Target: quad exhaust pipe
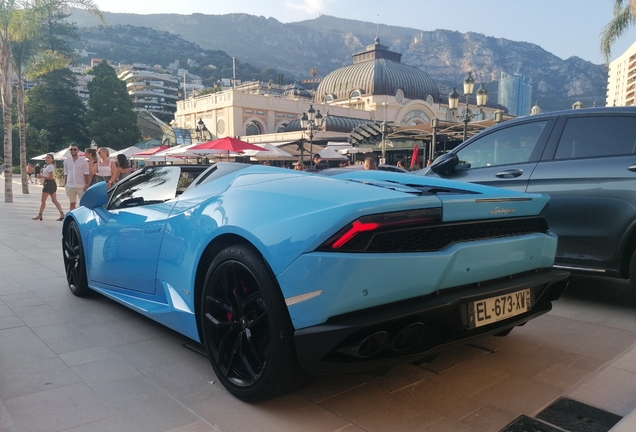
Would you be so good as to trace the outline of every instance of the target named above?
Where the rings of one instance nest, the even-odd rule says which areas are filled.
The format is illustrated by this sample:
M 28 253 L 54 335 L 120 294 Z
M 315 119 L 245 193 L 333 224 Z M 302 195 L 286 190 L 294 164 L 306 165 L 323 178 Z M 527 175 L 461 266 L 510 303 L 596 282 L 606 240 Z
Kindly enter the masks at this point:
M 408 325 L 402 329 L 391 339 L 391 335 L 386 331 L 377 331 L 369 335 L 357 342 L 337 349 L 338 352 L 353 357 L 362 359 L 371 357 L 375 355 L 385 348 L 398 352 L 404 351 L 415 345 L 424 333 L 425 329 L 425 325 L 419 321 Z

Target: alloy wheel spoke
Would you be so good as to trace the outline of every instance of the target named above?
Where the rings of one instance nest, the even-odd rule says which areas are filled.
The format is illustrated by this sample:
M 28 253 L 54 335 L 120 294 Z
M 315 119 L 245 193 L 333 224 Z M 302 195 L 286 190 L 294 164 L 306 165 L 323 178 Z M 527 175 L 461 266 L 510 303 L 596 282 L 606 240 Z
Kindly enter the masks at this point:
M 227 271 L 232 275 L 228 275 L 229 283 L 228 287 L 232 293 L 237 306 L 237 310 L 239 315 L 244 315 L 244 302 L 239 285 L 240 281 L 237 272 L 236 263 L 232 263 Z
M 213 296 L 207 296 L 206 299 L 206 303 L 210 303 L 213 305 L 218 307 L 226 312 L 230 313 L 235 314 L 236 312 L 230 303 L 221 300 Z
M 224 329 L 224 331 L 228 331 L 228 329 L 232 330 L 233 328 L 238 326 L 238 323 L 237 323 L 233 321 L 221 321 L 215 318 L 212 314 L 208 312 L 208 313 L 205 314 L 206 320 L 210 323 L 216 328 L 220 329 Z
M 239 331 L 237 335 L 232 339 L 232 345 L 229 349 L 230 351 L 228 360 L 226 361 L 225 372 L 225 376 L 228 377 L 233 372 L 238 350 L 240 349 L 240 343 L 242 336 L 243 332 Z M 226 339 L 230 339 L 228 334 L 223 340 L 222 344 L 225 345 Z M 220 350 L 220 357 L 222 354 Z
M 268 319 L 267 321 L 268 316 L 267 311 L 261 311 L 257 316 L 250 320 L 248 324 L 248 328 L 253 329 L 254 329 L 265 326 L 268 324 Z
M 254 380 L 256 379 L 258 374 L 253 366 L 259 371 L 262 371 L 264 362 L 261 358 L 261 355 L 254 345 L 251 337 L 249 336 L 250 332 L 246 332 L 246 336 L 241 342 L 241 358 L 246 368 Z M 254 365 L 252 365 L 252 363 L 257 363 Z M 254 359 L 251 362 L 250 359 Z

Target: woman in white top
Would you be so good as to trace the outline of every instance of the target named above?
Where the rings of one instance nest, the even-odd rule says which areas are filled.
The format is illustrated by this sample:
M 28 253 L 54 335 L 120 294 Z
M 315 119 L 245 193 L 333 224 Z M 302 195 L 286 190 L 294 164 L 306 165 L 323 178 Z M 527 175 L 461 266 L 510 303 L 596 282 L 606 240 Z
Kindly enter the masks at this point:
M 98 165 L 98 181 L 107 181 L 107 187 L 110 188 L 116 181 L 117 170 L 114 162 L 109 159 L 109 150 L 104 147 L 100 147 L 97 152 L 100 158 Z
M 61 216 L 56 221 L 62 221 L 65 216 L 61 206 L 56 197 L 57 186 L 55 180 L 55 170 L 53 154 L 47 154 L 45 158 L 46 166 L 37 177 L 44 180 L 44 184 L 41 198 L 41 202 L 38 215 L 32 218 L 34 220 L 38 220 L 42 221 L 43 212 L 46 206 L 46 200 L 48 196 L 51 196 L 51 200 L 58 210 Z

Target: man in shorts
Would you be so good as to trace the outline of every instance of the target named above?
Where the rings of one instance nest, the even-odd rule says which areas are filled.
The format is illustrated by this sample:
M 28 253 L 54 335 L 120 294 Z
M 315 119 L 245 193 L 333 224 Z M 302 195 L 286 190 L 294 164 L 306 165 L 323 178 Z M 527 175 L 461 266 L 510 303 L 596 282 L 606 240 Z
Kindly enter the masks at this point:
M 70 201 L 70 210 L 75 209 L 77 203 L 82 196 L 88 183 L 89 169 L 88 162 L 84 156 L 79 157 L 79 150 L 77 144 L 71 144 L 69 151 L 72 156 L 64 160 L 63 168 L 65 188 L 66 193 Z

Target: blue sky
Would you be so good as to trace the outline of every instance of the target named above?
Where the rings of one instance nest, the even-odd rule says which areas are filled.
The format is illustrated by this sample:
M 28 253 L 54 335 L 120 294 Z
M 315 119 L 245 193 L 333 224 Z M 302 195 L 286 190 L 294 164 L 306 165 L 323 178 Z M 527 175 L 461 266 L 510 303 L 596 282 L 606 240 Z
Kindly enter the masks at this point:
M 439 29 L 481 33 L 490 36 L 533 43 L 563 59 L 574 55 L 596 63 L 602 63 L 603 59 L 599 51 L 599 34 L 605 24 L 611 20 L 614 0 L 535 0 L 531 2 L 517 0 L 501 1 L 449 0 L 445 1 L 409 0 L 248 0 L 211 1 L 203 0 L 95 0 L 101 10 L 109 12 L 145 13 L 175 13 L 187 15 L 194 13 L 213 14 L 244 13 L 274 18 L 285 23 L 315 18 L 320 13 L 345 18 L 413 28 L 428 31 Z M 636 26 L 615 44 L 612 54 L 612 59 L 623 53 L 636 39 Z

